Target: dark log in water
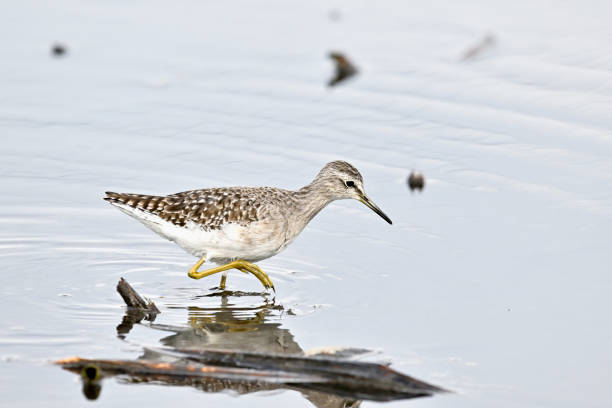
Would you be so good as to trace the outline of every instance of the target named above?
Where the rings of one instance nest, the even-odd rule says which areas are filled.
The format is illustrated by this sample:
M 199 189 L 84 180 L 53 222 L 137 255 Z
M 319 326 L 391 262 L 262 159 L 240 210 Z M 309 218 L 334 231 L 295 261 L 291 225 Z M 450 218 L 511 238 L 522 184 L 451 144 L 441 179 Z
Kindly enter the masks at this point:
M 324 380 L 300 384 L 301 387 L 332 393 L 336 395 L 359 399 L 386 400 L 398 399 L 432 395 L 432 394 L 447 391 L 398 372 L 385 365 L 366 362 L 348 361 L 336 358 L 313 356 L 288 355 L 227 350 L 198 350 L 174 349 L 169 351 L 193 361 L 216 366 L 262 370 L 277 372 L 314 375 Z
M 384 365 L 364 362 L 346 361 L 332 358 L 278 355 L 264 353 L 238 352 L 231 350 L 168 350 L 168 357 L 173 356 L 178 359 L 171 362 L 162 362 L 142 360 L 129 361 L 121 360 L 92 360 L 75 358 L 57 361 L 63 368 L 75 372 L 82 372 L 85 367 L 98 366 L 105 377 L 115 375 L 128 375 L 128 382 L 162 382 L 174 385 L 189 385 L 206 390 L 220 390 L 218 385 L 221 380 L 224 389 L 246 389 L 253 391 L 265 389 L 284 388 L 318 391 L 345 398 L 384 401 L 428 396 L 446 391 L 445 390 L 400 373 Z

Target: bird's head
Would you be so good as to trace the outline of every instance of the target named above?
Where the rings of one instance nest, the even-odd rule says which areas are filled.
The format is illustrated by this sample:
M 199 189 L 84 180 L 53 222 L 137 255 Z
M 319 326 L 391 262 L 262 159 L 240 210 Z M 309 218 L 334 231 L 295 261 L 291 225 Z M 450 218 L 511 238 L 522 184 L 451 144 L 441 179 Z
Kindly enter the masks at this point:
M 369 199 L 365 192 L 363 184 L 363 178 L 357 169 L 350 164 L 344 161 L 334 161 L 325 165 L 315 179 L 315 183 L 323 186 L 326 192 L 332 200 L 347 199 L 354 199 L 360 201 L 371 209 L 391 225 L 392 223 L 388 216 Z

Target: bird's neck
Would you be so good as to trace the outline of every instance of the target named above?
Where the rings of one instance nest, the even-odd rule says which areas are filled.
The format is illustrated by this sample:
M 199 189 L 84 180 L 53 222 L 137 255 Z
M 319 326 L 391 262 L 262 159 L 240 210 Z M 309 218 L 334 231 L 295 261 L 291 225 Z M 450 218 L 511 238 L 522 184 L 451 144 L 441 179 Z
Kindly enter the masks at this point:
M 334 200 L 330 195 L 322 193 L 323 189 L 317 188 L 317 179 L 310 184 L 294 192 L 293 193 L 294 210 L 290 215 L 289 235 L 291 240 L 301 232 L 304 228 L 324 207 Z

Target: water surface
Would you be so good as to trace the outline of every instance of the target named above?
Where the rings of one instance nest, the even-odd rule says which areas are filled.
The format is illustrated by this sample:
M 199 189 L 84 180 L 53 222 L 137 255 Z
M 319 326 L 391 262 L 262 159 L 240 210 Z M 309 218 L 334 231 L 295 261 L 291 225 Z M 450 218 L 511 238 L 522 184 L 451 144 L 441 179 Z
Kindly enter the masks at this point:
M 201 309 L 220 307 L 220 299 L 205 297 L 218 280 L 192 281 L 185 273 L 196 260 L 100 200 L 105 190 L 165 194 L 201 187 L 232 185 L 271 185 L 296 189 L 309 182 L 327 161 L 344 158 L 362 170 L 368 195 L 395 221 L 391 227 L 358 202 L 337 202 L 322 211 L 285 252 L 260 264 L 277 286 L 276 303 L 293 313 L 272 313 L 269 318 L 304 350 L 327 346 L 349 346 L 382 350 L 395 369 L 457 392 L 452 395 L 387 404 L 391 406 L 577 406 L 602 407 L 611 405 L 610 257 L 608 246 L 612 224 L 612 119 L 612 55 L 608 47 L 610 6 L 600 2 L 499 2 L 426 3 L 283 2 L 203 4 L 194 1 L 79 2 L 67 0 L 49 5 L 26 1 L 9 5 L 1 28 L 0 165 L 0 300 L 0 393 L 10 406 L 83 406 L 78 378 L 47 363 L 74 355 L 92 358 L 137 358 L 145 345 L 159 346 L 166 334 L 138 325 L 124 341 L 115 334 L 124 310 L 113 286 L 123 276 L 163 311 L 155 323 L 188 326 Z M 253 393 L 237 398 L 230 393 L 204 393 L 191 388 L 124 385 L 110 379 L 95 404 L 101 406 L 135 403 L 242 406 L 313 406 L 295 391 Z M 345 51 L 360 69 L 360 75 L 331 90 L 325 87 L 333 69 L 326 56 L 331 49 Z M 496 44 L 472 60 L 461 61 L 462 53 L 492 31 Z M 411 194 L 404 183 L 412 168 L 423 171 L 428 182 L 423 194 Z M 245 291 L 259 291 L 259 281 L 233 272 L 228 284 Z M 66 43 L 68 55 L 52 59 L 49 49 L 54 40 Z M 249 310 L 262 306 L 258 297 L 231 300 Z

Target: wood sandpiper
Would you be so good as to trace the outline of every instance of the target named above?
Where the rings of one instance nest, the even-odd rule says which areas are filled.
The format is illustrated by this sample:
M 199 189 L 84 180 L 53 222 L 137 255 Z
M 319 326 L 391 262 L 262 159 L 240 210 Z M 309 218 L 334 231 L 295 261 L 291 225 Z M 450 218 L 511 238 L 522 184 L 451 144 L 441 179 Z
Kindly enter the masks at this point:
M 324 166 L 312 182 L 296 191 L 267 187 L 235 187 L 192 190 L 166 196 L 159 196 L 125 193 L 106 192 L 105 200 L 136 219 L 163 237 L 176 243 L 189 253 L 201 259 L 187 272 L 189 277 L 196 279 L 223 272 L 220 284 L 221 289 L 225 289 L 227 273 L 230 269 L 237 269 L 245 273 L 252 273 L 266 289 L 275 288 L 268 275 L 253 263 L 276 255 L 290 244 L 314 216 L 333 200 L 356 199 L 366 205 L 391 225 L 391 221 L 365 194 L 362 176 L 356 168 L 344 161 L 333 161 Z M 206 260 L 219 265 L 207 270 L 197 271 Z

